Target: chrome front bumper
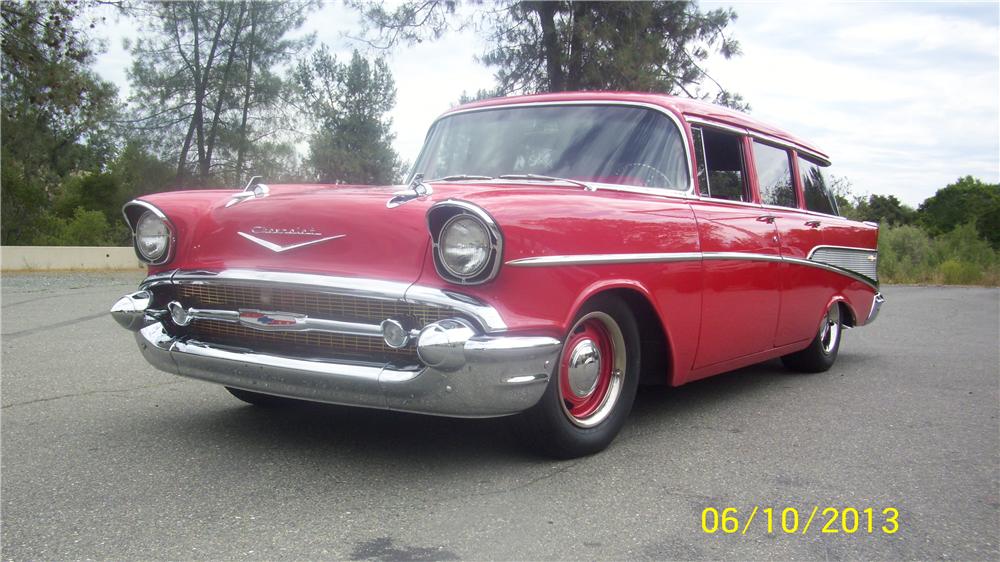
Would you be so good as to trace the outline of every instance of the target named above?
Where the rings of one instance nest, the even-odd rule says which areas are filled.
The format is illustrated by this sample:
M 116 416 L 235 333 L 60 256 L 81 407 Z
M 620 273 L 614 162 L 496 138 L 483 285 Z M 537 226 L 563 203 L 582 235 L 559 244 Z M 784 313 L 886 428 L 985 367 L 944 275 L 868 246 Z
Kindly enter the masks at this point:
M 125 328 L 133 331 L 142 354 L 151 365 L 169 373 L 261 393 L 319 402 L 459 417 L 493 417 L 513 414 L 531 407 L 542 397 L 562 344 L 558 339 L 541 336 L 490 335 L 481 333 L 470 323 L 459 318 L 440 321 L 425 327 L 414 344 L 423 364 L 404 369 L 385 364 L 339 362 L 292 357 L 256 352 L 252 350 L 206 343 L 189 337 L 175 337 L 168 333 L 163 323 L 172 322 L 164 312 L 145 310 L 150 300 L 141 292 L 122 298 L 112 309 L 112 315 Z

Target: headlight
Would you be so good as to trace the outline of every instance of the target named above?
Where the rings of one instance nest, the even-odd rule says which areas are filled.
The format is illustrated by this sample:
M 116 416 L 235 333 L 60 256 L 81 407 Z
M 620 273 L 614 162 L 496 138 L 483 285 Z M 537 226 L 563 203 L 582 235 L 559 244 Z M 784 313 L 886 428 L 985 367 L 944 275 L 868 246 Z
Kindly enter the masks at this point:
M 489 282 L 498 276 L 503 256 L 503 233 L 494 218 L 482 208 L 469 202 L 457 200 L 447 200 L 432 205 L 427 214 L 427 223 L 433 246 L 434 267 L 440 277 L 449 282 L 461 285 L 475 285 Z
M 450 219 L 441 230 L 439 248 L 441 262 L 448 271 L 457 277 L 464 278 L 474 277 L 483 271 L 488 265 L 491 251 L 491 239 L 486 227 L 481 221 L 469 215 L 460 214 Z
M 135 233 L 135 245 L 137 251 L 144 260 L 154 264 L 162 261 L 168 254 L 170 243 L 171 233 L 166 221 L 151 211 L 145 211 L 136 224 Z

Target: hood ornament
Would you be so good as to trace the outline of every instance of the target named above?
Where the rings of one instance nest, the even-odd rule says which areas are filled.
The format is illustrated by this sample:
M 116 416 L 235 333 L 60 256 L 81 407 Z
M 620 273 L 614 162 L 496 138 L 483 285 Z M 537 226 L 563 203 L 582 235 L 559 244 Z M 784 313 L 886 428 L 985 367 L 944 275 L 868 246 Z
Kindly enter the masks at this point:
M 387 208 L 394 208 L 414 199 L 430 195 L 433 191 L 430 185 L 423 182 L 424 174 L 420 173 L 414 175 L 407 187 L 407 190 L 395 192 L 390 200 L 386 204 Z
M 265 197 L 269 194 L 269 188 L 266 184 L 259 183 L 263 176 L 253 176 L 249 181 L 242 191 L 232 195 L 230 199 L 224 206 L 227 208 L 249 199 L 253 199 Z
M 280 253 L 345 237 L 346 234 L 325 237 L 284 246 L 274 243 L 238 230 L 237 234 L 250 241 L 274 252 Z M 312 228 L 304 229 L 291 228 L 287 229 L 255 226 L 251 230 L 252 233 L 259 234 L 282 235 L 313 236 L 322 236 L 321 233 Z

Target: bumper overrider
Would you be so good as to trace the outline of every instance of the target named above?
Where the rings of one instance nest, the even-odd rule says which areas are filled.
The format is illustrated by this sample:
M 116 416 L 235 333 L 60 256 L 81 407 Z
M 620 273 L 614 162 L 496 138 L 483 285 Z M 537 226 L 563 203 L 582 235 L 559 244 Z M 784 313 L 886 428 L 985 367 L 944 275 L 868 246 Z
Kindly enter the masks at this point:
M 467 297 L 420 286 L 373 280 L 361 280 L 312 275 L 227 271 L 219 273 L 173 272 L 151 277 L 140 286 L 140 291 L 121 298 L 110 310 L 117 323 L 134 332 L 141 353 L 151 365 L 166 372 L 254 392 L 320 402 L 460 417 L 485 417 L 509 415 L 528 409 L 540 400 L 554 367 L 562 343 L 548 336 L 505 335 L 506 327 L 494 309 Z M 250 324 L 252 328 L 270 332 L 311 331 L 365 338 L 384 338 L 394 346 L 413 346 L 420 364 L 322 359 L 257 351 L 242 347 L 202 341 L 175 328 L 203 320 L 247 325 L 247 311 L 186 308 L 179 302 L 156 305 L 155 291 L 165 285 L 222 282 L 278 286 L 435 305 L 456 312 L 456 316 L 400 332 L 400 322 L 388 318 L 379 325 L 308 317 L 301 314 L 266 313 L 282 320 L 275 325 Z M 262 312 L 252 311 L 256 320 Z

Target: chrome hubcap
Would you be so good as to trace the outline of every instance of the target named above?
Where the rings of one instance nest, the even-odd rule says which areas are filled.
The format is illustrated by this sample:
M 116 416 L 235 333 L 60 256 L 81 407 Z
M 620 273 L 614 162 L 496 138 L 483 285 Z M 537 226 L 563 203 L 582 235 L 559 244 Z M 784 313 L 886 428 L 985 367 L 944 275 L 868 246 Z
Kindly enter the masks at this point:
M 568 380 L 570 389 L 575 396 L 582 398 L 592 393 L 597 385 L 601 369 L 601 356 L 600 351 L 594 341 L 586 339 L 577 343 L 570 353 L 568 368 Z
M 841 327 L 840 322 L 839 305 L 835 304 L 830 307 L 821 324 L 819 335 L 823 351 L 827 354 L 831 353 L 834 347 L 839 339 Z
M 560 362 L 558 380 L 561 406 L 569 421 L 579 427 L 588 428 L 598 425 L 610 416 L 614 410 L 623 387 L 626 363 L 626 350 L 622 331 L 612 317 L 602 312 L 592 312 L 580 319 L 569 333 Z

